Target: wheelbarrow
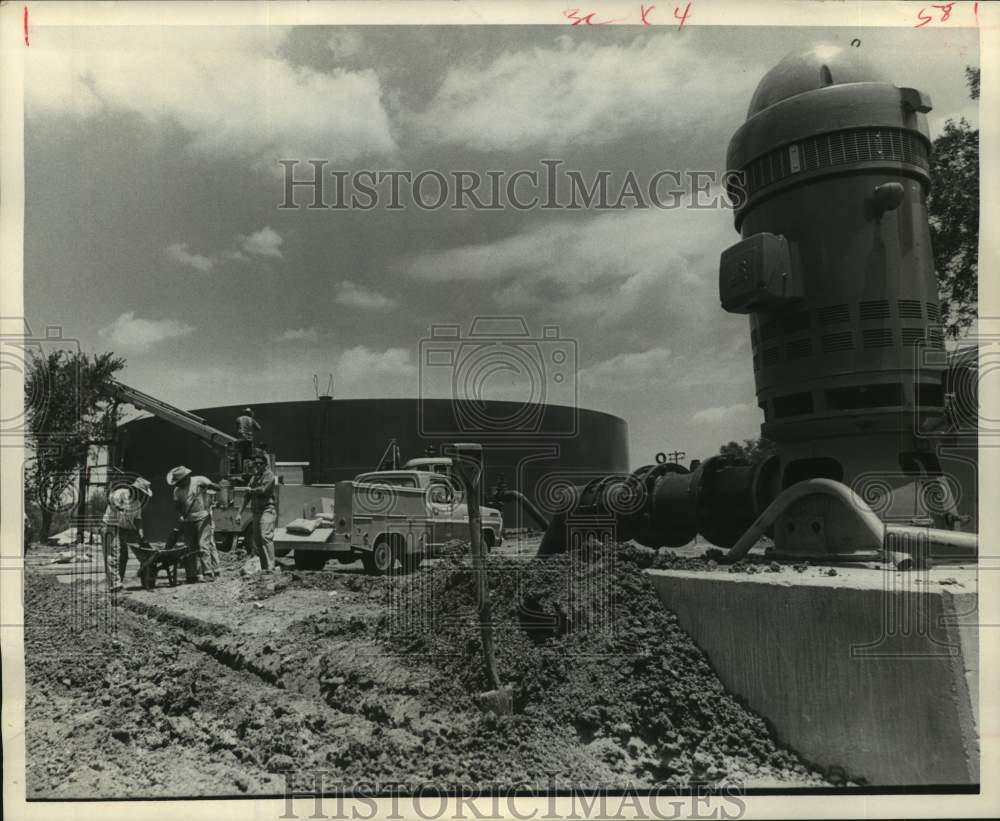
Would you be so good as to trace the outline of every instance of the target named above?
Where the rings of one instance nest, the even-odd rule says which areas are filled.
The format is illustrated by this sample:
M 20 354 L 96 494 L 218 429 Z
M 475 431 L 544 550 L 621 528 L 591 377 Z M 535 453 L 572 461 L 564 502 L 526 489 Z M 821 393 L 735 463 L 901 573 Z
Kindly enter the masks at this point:
M 141 582 L 142 588 L 148 590 L 154 589 L 161 569 L 166 571 L 167 576 L 170 586 L 177 586 L 178 566 L 190 557 L 197 555 L 198 551 L 197 546 L 191 547 L 168 540 L 167 545 L 162 548 L 155 548 L 147 542 L 137 545 L 132 544 L 132 549 L 140 564 L 137 574 Z

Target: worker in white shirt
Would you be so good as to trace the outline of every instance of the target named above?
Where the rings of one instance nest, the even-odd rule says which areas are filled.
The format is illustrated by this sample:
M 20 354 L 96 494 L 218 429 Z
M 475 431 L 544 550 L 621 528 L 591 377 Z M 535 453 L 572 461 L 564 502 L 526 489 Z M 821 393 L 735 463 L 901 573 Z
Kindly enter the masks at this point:
M 103 526 L 102 541 L 105 567 L 108 589 L 113 592 L 121 591 L 129 556 L 129 543 L 142 543 L 145 539 L 142 518 L 142 509 L 145 503 L 152 495 L 150 481 L 138 476 L 131 485 L 117 487 L 109 493 L 106 509 L 102 521 Z
M 167 484 L 173 488 L 173 502 L 180 517 L 185 543 L 190 547 L 199 547 L 199 558 L 196 571 L 187 567 L 188 581 L 201 581 L 203 576 L 213 581 L 218 576 L 220 564 L 215 542 L 214 527 L 207 490 L 219 491 L 220 487 L 204 476 L 194 476 L 188 467 L 179 466 L 170 470 L 166 478 Z

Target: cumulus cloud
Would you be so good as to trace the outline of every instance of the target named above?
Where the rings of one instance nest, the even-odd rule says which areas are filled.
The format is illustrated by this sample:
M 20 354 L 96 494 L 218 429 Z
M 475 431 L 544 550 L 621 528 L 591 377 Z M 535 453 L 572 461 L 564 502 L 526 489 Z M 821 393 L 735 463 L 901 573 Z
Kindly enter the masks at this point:
M 211 270 L 214 265 L 214 261 L 210 258 L 203 255 L 190 252 L 188 243 L 173 243 L 167 247 L 165 252 L 168 260 L 185 267 L 189 267 L 201 273 L 205 273 Z
M 696 424 L 715 425 L 725 425 L 729 427 L 739 427 L 741 423 L 747 423 L 752 427 L 759 424 L 760 411 L 756 404 L 751 402 L 722 406 L 715 406 L 705 408 L 696 412 L 692 416 L 692 422 Z M 748 424 L 743 424 L 741 428 L 746 428 Z
M 314 398 L 314 383 L 310 375 L 317 374 L 319 388 L 326 389 L 328 374 L 333 374 L 333 393 L 336 399 L 389 397 L 404 398 L 417 396 L 416 369 L 410 351 L 404 348 L 375 349 L 363 346 L 334 350 L 322 344 L 272 345 L 260 351 L 252 362 L 222 358 L 208 360 L 203 356 L 197 356 L 179 366 L 152 371 L 147 378 L 155 381 L 157 395 L 182 407 L 199 407 Z M 150 367 L 149 359 L 135 364 L 135 368 Z
M 392 376 L 407 377 L 415 375 L 416 369 L 411 359 L 410 351 L 405 348 L 389 348 L 381 352 L 371 350 L 362 344 L 343 351 L 338 362 L 338 373 L 342 379 L 348 380 L 363 379 L 370 376 Z
M 419 280 L 434 282 L 475 281 L 480 289 L 495 281 L 494 300 L 505 309 L 534 313 L 543 305 L 565 322 L 582 319 L 596 323 L 598 330 L 623 332 L 621 341 L 638 348 L 642 334 L 647 348 L 650 328 L 664 335 L 699 333 L 719 317 L 717 279 L 718 252 L 733 241 L 729 212 L 718 209 L 682 209 L 666 211 L 650 209 L 545 221 L 511 236 L 491 242 L 423 253 L 399 262 L 400 270 Z
M 715 257 L 720 243 L 731 243 L 734 237 L 731 225 L 731 211 L 720 209 L 695 209 L 683 207 L 671 210 L 641 209 L 542 221 L 523 231 L 495 241 L 421 253 L 401 263 L 402 270 L 419 279 L 430 281 L 474 280 L 479 281 L 496 280 L 523 274 L 530 274 L 562 283 L 590 283 L 605 277 L 624 279 L 641 270 L 662 266 L 664 254 L 674 256 L 706 253 L 706 243 Z
M 336 302 L 344 306 L 372 310 L 387 310 L 396 306 L 397 300 L 375 291 L 363 288 L 348 280 L 335 284 L 334 289 Z
M 247 236 L 236 236 L 232 248 L 205 255 L 191 252 L 188 243 L 177 242 L 168 246 L 165 251 L 167 259 L 176 264 L 204 273 L 210 271 L 220 261 L 250 262 L 254 259 L 283 259 L 281 248 L 284 241 L 280 234 L 269 226 L 265 227 Z
M 590 387 L 619 388 L 662 381 L 667 378 L 676 358 L 669 349 L 662 347 L 655 347 L 644 351 L 623 353 L 580 370 L 578 377 L 581 385 Z
M 602 45 L 591 39 L 562 39 L 553 47 L 504 52 L 488 64 L 456 65 L 449 70 L 428 107 L 415 118 L 418 128 L 437 141 L 462 144 L 481 151 L 506 150 L 532 147 L 563 148 L 611 143 L 634 130 L 684 131 L 718 119 L 721 112 L 742 110 L 760 74 L 719 52 L 701 52 L 677 38 L 674 31 L 636 37 L 632 42 Z M 684 100 L 683 106 L 669 104 L 669 100 Z
M 154 346 L 171 339 L 190 336 L 195 329 L 186 323 L 172 319 L 150 320 L 136 317 L 132 310 L 122 314 L 111 323 L 99 330 L 99 335 L 113 345 L 124 350 L 142 353 L 151 350 Z
M 281 246 L 284 240 L 276 231 L 269 226 L 265 227 L 241 239 L 240 244 L 241 249 L 249 254 L 263 257 L 282 258 Z
M 388 115 L 383 107 L 380 79 L 373 70 L 321 72 L 288 63 L 277 51 L 288 31 L 264 26 L 235 29 L 149 28 L 75 28 L 63 31 L 50 29 L 32 40 L 26 71 L 27 114 L 66 114 L 82 117 L 117 111 L 135 112 L 154 125 L 170 119 L 190 133 L 192 150 L 212 157 L 239 154 L 279 172 L 278 158 L 320 156 L 344 162 L 365 155 L 393 153 L 395 148 Z
M 314 326 L 292 329 L 287 329 L 273 338 L 277 342 L 312 342 L 320 339 L 320 334 Z

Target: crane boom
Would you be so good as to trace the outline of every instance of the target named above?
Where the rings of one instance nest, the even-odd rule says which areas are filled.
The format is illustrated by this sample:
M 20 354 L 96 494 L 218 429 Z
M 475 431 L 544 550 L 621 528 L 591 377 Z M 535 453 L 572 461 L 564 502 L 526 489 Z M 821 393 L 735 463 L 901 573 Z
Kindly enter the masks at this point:
M 146 411 L 176 426 L 193 434 L 220 451 L 227 451 L 240 440 L 235 437 L 211 426 L 205 420 L 193 413 L 180 409 L 116 380 L 110 380 L 111 393 L 119 400 L 133 405 L 138 409 Z

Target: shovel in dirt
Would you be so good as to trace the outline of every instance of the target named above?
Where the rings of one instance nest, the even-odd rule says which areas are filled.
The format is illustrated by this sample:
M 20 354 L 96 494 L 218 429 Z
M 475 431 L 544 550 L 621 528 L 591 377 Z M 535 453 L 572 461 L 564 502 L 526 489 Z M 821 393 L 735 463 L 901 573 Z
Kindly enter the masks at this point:
M 468 519 L 470 531 L 470 548 L 476 587 L 476 593 L 486 676 L 493 689 L 479 694 L 477 700 L 481 708 L 499 715 L 509 715 L 513 713 L 513 692 L 511 687 L 502 687 L 496 668 L 493 641 L 492 617 L 481 525 L 480 496 L 483 468 L 482 446 L 478 444 L 463 443 L 454 445 L 453 463 L 465 486 Z

